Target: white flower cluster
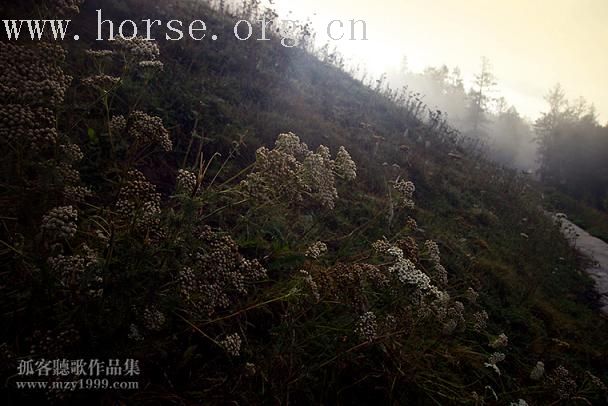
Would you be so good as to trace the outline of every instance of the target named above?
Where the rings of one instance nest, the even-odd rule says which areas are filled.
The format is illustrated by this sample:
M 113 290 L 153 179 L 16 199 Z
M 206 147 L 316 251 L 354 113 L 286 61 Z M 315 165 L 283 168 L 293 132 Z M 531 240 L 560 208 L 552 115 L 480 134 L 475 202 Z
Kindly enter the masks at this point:
M 336 199 L 339 197 L 335 185 L 335 176 L 333 170 L 333 162 L 330 156 L 329 149 L 322 144 L 317 150 L 317 152 L 309 154 L 304 160 L 302 167 L 302 178 L 307 189 L 313 200 L 330 209 L 334 208 Z
M 485 367 L 493 369 L 498 375 L 501 375 L 501 371 L 497 365 L 500 362 L 504 361 L 505 357 L 506 358 L 504 353 L 496 352 L 495 352 L 488 357 L 488 361 L 484 364 Z
M 12 145 L 11 149 L 15 149 L 18 145 L 23 154 L 22 159 L 28 154 L 35 154 L 47 150 L 56 145 L 58 138 L 54 113 L 62 103 L 71 78 L 64 73 L 62 66 L 66 54 L 64 49 L 60 46 L 43 41 L 37 43 L 33 46 L 19 45 L 10 42 L 2 41 L 0 45 L 0 138 Z
M 233 333 L 233 334 L 225 336 L 225 338 L 219 341 L 219 345 L 230 355 L 236 357 L 240 355 L 242 340 L 238 333 Z
M 377 338 L 377 331 L 378 327 L 377 318 L 373 312 L 369 311 L 360 316 L 355 329 L 355 333 L 360 337 L 366 341 L 371 342 Z
M 440 253 L 438 245 L 435 241 L 431 240 L 427 240 L 424 244 L 430 261 L 435 264 L 440 263 L 441 258 L 440 257 Z
M 69 142 L 59 146 L 60 154 L 60 159 L 56 167 L 57 174 L 62 180 L 64 187 L 63 194 L 65 202 L 74 203 L 78 203 L 82 202 L 88 197 L 93 195 L 91 189 L 85 186 L 81 185 L 80 172 L 72 166 L 83 160 L 84 155 L 78 145 Z
M 293 204 L 302 202 L 305 196 L 322 206 L 333 209 L 338 196 L 335 184 L 336 175 L 350 181 L 356 178 L 356 166 L 345 149 L 341 148 L 336 161 L 332 160 L 329 149 L 321 144 L 315 153 L 311 151 L 293 132 L 279 135 L 272 150 L 262 147 L 256 151 L 256 161 L 254 171 L 240 184 L 251 196 L 268 201 L 279 199 Z
M 125 117 L 122 115 L 117 115 L 112 117 L 109 123 L 109 127 L 110 131 L 114 134 L 119 134 L 123 133 L 126 129 L 127 125 L 127 121 Z
M 178 173 L 176 180 L 176 189 L 178 193 L 192 194 L 197 184 L 197 175 L 193 172 L 188 170 L 180 169 L 179 168 Z
M 429 276 L 422 271 L 418 269 L 412 261 L 404 257 L 403 251 L 400 248 L 393 246 L 386 252 L 395 258 L 395 262 L 389 268 L 389 273 L 396 275 L 399 281 L 404 284 L 412 285 L 425 294 L 432 294 L 439 299 L 444 296 L 444 292 L 440 291 L 436 286 L 432 284 Z
M 138 63 L 138 66 L 143 69 L 146 70 L 153 72 L 157 72 L 165 70 L 164 69 L 164 65 L 161 61 L 155 60 L 145 60 L 147 61 L 142 61 Z
M 336 174 L 340 177 L 345 179 L 351 181 L 355 180 L 357 175 L 357 168 L 355 163 L 346 149 L 342 145 L 339 149 L 334 162 L 334 170 Z
M 60 149 L 63 156 L 63 161 L 70 163 L 76 163 L 81 161 L 84 157 L 82 151 L 78 145 L 73 143 L 64 144 L 60 145 Z
M 137 141 L 144 143 L 157 144 L 161 146 L 164 151 L 172 151 L 172 143 L 168 131 L 164 126 L 161 118 L 156 116 L 151 116 L 140 111 L 134 111 L 131 116 L 131 125 L 129 129 L 131 134 L 135 139 Z
M 52 237 L 60 239 L 67 239 L 73 237 L 76 233 L 77 229 L 78 213 L 74 207 L 70 206 L 65 206 L 61 207 L 57 207 L 50 210 L 47 214 L 43 216 L 41 228 Z
M 65 256 L 60 254 L 54 257 L 49 258 L 48 262 L 52 271 L 59 279 L 64 288 L 72 290 L 77 294 L 84 286 L 85 279 L 84 276 L 86 271 L 98 263 L 97 255 L 85 245 L 82 247 L 83 253 L 79 255 L 73 255 Z M 103 289 L 99 286 L 103 281 L 102 276 L 96 275 L 93 281 L 97 286 L 90 283 L 86 286 L 88 289 L 87 293 L 92 297 L 100 297 L 103 293 Z
M 431 240 L 427 240 L 424 244 L 430 261 L 433 268 L 432 276 L 435 282 L 440 286 L 446 286 L 448 282 L 448 276 L 446 270 L 440 262 L 441 260 L 440 255 L 439 248 L 436 242 Z
M 374 265 L 363 263 L 348 264 L 340 263 L 331 268 L 319 271 L 315 273 L 315 282 L 320 290 L 327 296 L 339 301 L 346 303 L 350 303 L 352 307 L 362 312 L 368 308 L 366 296 L 366 292 L 370 286 L 379 291 L 387 289 L 390 281 L 388 277 L 384 272 Z
M 236 242 L 229 236 L 212 230 L 208 227 L 204 227 L 197 237 L 204 245 L 189 255 L 190 265 L 183 268 L 178 275 L 178 286 L 180 297 L 195 311 L 210 316 L 219 308 L 226 308 L 232 304 L 231 296 L 239 296 L 247 294 L 246 283 L 262 280 L 266 275 L 266 271 L 257 260 L 248 260 L 240 255 Z
M 84 186 L 76 185 L 78 186 L 70 185 L 66 185 L 65 184 L 63 194 L 66 201 L 77 203 L 83 202 L 87 198 L 93 195 L 93 193 L 90 188 Z
M 98 74 L 100 75 L 95 75 L 84 78 L 80 81 L 83 85 L 94 88 L 103 92 L 108 92 L 114 88 L 119 84 L 121 79 L 118 77 L 111 76 L 106 74 Z
M 454 301 L 450 307 L 449 302 L 449 294 L 443 294 L 443 303 L 439 301 L 436 312 L 439 321 L 443 321 L 443 333 L 447 335 L 451 334 L 458 329 L 463 330 L 465 325 L 465 321 L 464 316 L 465 308 L 462 302 L 458 301 Z
M 311 153 L 310 152 L 306 144 L 301 142 L 298 136 L 291 132 L 279 134 L 276 140 L 274 149 L 288 155 L 294 156 L 297 160 L 302 160 Z
M 305 188 L 304 183 L 301 177 L 301 163 L 292 155 L 276 149 L 270 150 L 264 147 L 260 147 L 256 152 L 256 156 L 255 169 L 241 182 L 241 186 L 254 198 L 265 201 L 282 200 L 289 202 L 298 203 L 303 201 L 302 192 Z
M 397 180 L 393 182 L 393 188 L 397 195 L 398 203 L 401 207 L 412 209 L 415 207 L 415 203 L 413 199 L 413 195 L 415 191 L 415 186 L 412 181 L 407 181 L 398 178 Z
M 477 312 L 473 314 L 473 329 L 476 331 L 480 332 L 485 330 L 487 326 L 487 322 L 489 317 L 486 311 L 482 310 L 481 312 Z
M 120 52 L 124 54 L 127 59 L 137 61 L 138 63 L 144 61 L 156 61 L 160 54 L 159 47 L 155 41 L 147 41 L 144 37 L 138 36 L 132 39 L 125 39 L 119 36 L 114 42 L 113 44 Z
M 569 399 L 575 394 L 577 389 L 577 385 L 576 381 L 572 378 L 569 371 L 564 367 L 560 365 L 552 371 L 547 380 L 550 386 L 554 388 L 559 398 L 563 400 Z
M 160 203 L 161 196 L 156 191 L 156 187 L 148 181 L 140 171 L 134 169 L 128 172 L 126 181 L 119 191 L 118 199 L 116 205 L 116 211 L 124 219 L 136 225 L 139 229 L 152 228 L 157 228 L 161 222 L 159 217 L 161 212 Z
M 308 271 L 304 270 L 300 270 L 300 274 L 302 275 L 304 280 L 306 284 L 310 290 L 314 298 L 318 301 L 320 300 L 320 296 L 319 289 L 317 284 L 314 280 L 312 276 Z
M 158 308 L 154 307 L 147 307 L 143 313 L 143 321 L 144 325 L 148 330 L 153 331 L 160 331 L 164 325 L 166 321 L 166 317 Z
M 492 341 L 490 342 L 489 346 L 494 349 L 496 349 L 503 348 L 508 346 L 508 337 L 503 333 L 502 333 Z
M 386 238 L 387 237 L 383 237 L 383 238 L 372 243 L 372 250 L 378 254 L 388 254 L 390 249 L 393 247 L 390 243 Z
M 85 54 L 93 58 L 100 59 L 111 57 L 115 53 L 111 50 L 97 50 L 89 49 L 85 51 Z
M 0 107 L 0 137 L 10 142 L 26 143 L 31 149 L 38 150 L 45 146 L 54 145 L 57 141 L 57 131 L 54 124 L 54 115 L 52 110 L 44 107 L 33 107 L 16 104 L 7 104 Z
M 326 253 L 328 249 L 326 244 L 320 241 L 315 242 L 315 243 L 308 247 L 304 255 L 313 259 L 317 259 L 324 255 Z
M 0 44 L 0 91 L 0 100 L 9 101 L 13 104 L 19 104 L 33 106 L 44 106 L 53 109 L 62 103 L 66 91 L 71 81 L 71 77 L 66 76 L 61 66 L 66 54 L 65 50 L 60 46 L 45 42 L 38 43 L 34 46 L 26 46 L 16 45 L 3 40 Z

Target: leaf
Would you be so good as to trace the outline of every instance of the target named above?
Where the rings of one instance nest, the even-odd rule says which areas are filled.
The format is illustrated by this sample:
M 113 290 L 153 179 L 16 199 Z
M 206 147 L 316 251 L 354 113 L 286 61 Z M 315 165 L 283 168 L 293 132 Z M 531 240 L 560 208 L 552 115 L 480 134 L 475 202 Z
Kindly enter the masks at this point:
M 99 141 L 94 129 L 92 128 L 88 128 L 87 133 L 88 138 L 91 143 L 95 144 L 99 143 L 97 142 Z

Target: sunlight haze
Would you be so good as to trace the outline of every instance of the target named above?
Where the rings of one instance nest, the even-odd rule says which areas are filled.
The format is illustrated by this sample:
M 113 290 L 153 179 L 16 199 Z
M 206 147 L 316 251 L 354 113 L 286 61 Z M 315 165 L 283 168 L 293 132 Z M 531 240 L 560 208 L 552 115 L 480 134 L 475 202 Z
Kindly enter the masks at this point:
M 527 117 L 536 118 L 545 108 L 544 96 L 549 88 L 560 81 L 570 99 L 582 97 L 595 104 L 601 122 L 608 120 L 608 55 L 606 44 L 608 37 L 608 2 L 601 0 L 482 1 L 478 0 L 459 2 L 444 0 L 385 0 L 378 2 L 355 0 L 309 0 L 302 2 L 279 0 L 275 4 L 282 16 L 294 15 L 299 18 L 310 17 L 316 30 L 319 41 L 327 42 L 326 26 L 332 20 L 366 19 L 369 41 L 337 41 L 338 48 L 348 57 L 365 61 L 369 71 L 375 75 L 398 68 L 405 55 L 410 70 L 421 71 L 424 67 L 446 65 L 461 68 L 466 85 L 470 83 L 479 66 L 481 55 L 489 58 L 498 81 L 498 92 Z

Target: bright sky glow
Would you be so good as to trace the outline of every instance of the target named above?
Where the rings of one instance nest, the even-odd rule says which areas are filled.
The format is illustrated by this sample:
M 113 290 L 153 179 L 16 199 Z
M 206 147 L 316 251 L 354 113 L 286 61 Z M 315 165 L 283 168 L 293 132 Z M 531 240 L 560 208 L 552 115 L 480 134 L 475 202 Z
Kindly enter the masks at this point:
M 545 108 L 544 95 L 555 83 L 560 82 L 572 100 L 581 96 L 594 103 L 602 121 L 608 121 L 608 0 L 468 0 L 459 2 L 451 0 L 311 0 L 302 1 L 274 0 L 281 16 L 303 18 L 310 17 L 321 41 L 325 42 L 327 24 L 332 20 L 366 19 L 369 41 L 335 41 L 344 56 L 365 61 L 369 71 L 376 75 L 398 67 L 403 57 L 407 57 L 410 69 L 418 71 L 429 65 L 436 66 L 444 64 L 460 67 L 466 82 L 470 81 L 479 66 L 481 56 L 486 56 L 491 60 L 499 86 L 498 90 L 525 115 L 534 119 Z

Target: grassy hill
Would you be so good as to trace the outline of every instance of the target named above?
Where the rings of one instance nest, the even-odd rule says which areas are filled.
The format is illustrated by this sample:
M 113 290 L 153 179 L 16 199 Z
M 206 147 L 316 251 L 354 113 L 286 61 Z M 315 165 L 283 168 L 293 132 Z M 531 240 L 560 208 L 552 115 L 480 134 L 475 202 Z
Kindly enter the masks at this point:
M 277 42 L 237 41 L 232 33 L 235 18 L 193 0 L 156 4 L 141 0 L 87 1 L 73 20 L 81 41 L 64 43 L 67 53 L 23 44 L 31 53 L 2 44 L 2 80 L 16 79 L 17 91 L 2 87 L 2 142 L 7 154 L 2 160 L 2 293 L 1 306 L 4 392 L 8 404 L 51 400 L 79 404 L 86 400 L 101 402 L 200 404 L 509 404 L 523 399 L 529 404 L 603 404 L 606 400 L 608 328 L 596 309 L 591 280 L 580 271 L 584 263 L 542 211 L 541 189 L 530 180 L 485 161 L 435 113 L 429 115 L 413 94 L 402 96 L 368 86 L 302 48 L 287 49 Z M 139 390 L 56 392 L 15 389 L 18 360 L 25 359 L 139 359 Z M 221 40 L 158 42 L 158 49 L 141 42 L 112 44 L 95 42 L 96 8 L 113 20 L 152 18 L 189 20 L 200 15 Z M 74 77 L 69 85 L 44 88 L 43 79 L 65 84 L 65 74 Z M 26 1 L 10 11 L 17 16 L 32 11 Z M 30 97 L 28 82 L 43 89 Z M 15 62 L 33 69 L 14 70 Z

